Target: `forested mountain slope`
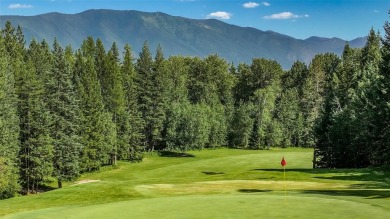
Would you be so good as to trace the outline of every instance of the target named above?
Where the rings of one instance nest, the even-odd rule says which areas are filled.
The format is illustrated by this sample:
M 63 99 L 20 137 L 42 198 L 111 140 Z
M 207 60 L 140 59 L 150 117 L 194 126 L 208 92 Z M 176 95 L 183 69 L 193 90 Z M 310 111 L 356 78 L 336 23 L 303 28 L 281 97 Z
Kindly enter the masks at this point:
M 152 49 L 160 43 L 166 55 L 173 55 L 196 56 L 204 57 L 211 54 L 218 54 L 229 62 L 239 63 L 243 62 L 250 63 L 253 57 L 260 57 L 278 61 L 286 69 L 290 68 L 294 61 L 299 60 L 308 63 L 317 53 L 332 52 L 340 55 L 346 41 L 338 38 L 328 38 L 312 37 L 305 40 L 301 40 L 270 31 L 264 31 L 253 28 L 231 25 L 215 19 L 197 20 L 173 16 L 158 12 L 150 13 L 135 11 L 91 10 L 76 14 L 68 14 L 52 13 L 35 16 L 0 16 L 0 24 L 3 28 L 5 23 L 8 19 L 14 26 L 21 25 L 28 44 L 33 37 L 38 40 L 47 39 L 50 45 L 56 36 L 62 47 L 70 44 L 75 48 L 79 47 L 84 39 L 89 36 L 100 38 L 107 48 L 115 41 L 120 49 L 127 43 L 131 45 L 136 54 L 140 53 L 143 42 L 147 40 Z M 351 47 L 364 47 L 366 37 L 353 40 L 349 42 Z

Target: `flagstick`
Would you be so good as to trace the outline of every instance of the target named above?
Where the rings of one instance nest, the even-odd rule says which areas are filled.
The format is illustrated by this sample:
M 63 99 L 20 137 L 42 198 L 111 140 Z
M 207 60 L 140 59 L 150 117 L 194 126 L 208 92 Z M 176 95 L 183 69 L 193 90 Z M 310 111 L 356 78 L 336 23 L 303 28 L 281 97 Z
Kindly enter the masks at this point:
M 284 178 L 285 192 L 285 199 L 286 197 L 286 186 L 285 173 L 285 166 L 283 166 L 284 172 Z

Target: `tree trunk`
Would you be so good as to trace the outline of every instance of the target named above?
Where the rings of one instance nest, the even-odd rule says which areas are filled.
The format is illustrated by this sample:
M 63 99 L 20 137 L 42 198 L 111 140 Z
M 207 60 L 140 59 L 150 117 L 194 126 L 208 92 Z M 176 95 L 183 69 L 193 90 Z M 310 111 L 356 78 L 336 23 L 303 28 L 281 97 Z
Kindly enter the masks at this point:
M 111 157 L 111 165 L 116 165 L 117 157 L 117 155 L 116 154 L 112 154 Z
M 62 188 L 62 181 L 58 181 L 58 188 Z

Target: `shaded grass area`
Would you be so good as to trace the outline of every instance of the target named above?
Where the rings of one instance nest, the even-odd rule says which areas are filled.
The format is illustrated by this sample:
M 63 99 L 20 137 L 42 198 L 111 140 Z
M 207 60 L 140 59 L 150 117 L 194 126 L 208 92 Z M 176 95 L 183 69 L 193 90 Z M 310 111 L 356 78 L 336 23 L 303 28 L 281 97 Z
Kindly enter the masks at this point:
M 307 181 L 309 177 L 311 181 L 322 181 L 333 182 L 331 181 L 339 182 L 343 181 L 352 182 L 356 182 L 348 186 L 351 188 L 358 189 L 381 189 L 385 188 L 390 189 L 390 171 L 382 170 L 378 168 L 351 169 L 298 169 L 293 168 L 285 170 L 288 177 L 293 178 L 297 175 L 305 176 Z M 284 171 L 280 169 L 262 169 L 254 169 L 251 171 L 268 172 L 272 172 L 274 174 L 279 175 Z
M 332 196 L 352 196 L 365 198 L 372 199 L 386 199 L 390 198 L 390 190 L 304 190 L 303 193 L 312 194 L 318 194 Z
M 352 202 L 362 206 L 377 206 L 381 212 L 384 208 L 385 216 L 390 210 L 390 172 L 379 169 L 311 169 L 313 151 L 309 149 L 291 148 L 260 151 L 229 149 L 223 149 L 199 151 L 191 151 L 186 154 L 178 153 L 161 153 L 150 154 L 140 163 L 129 163 L 121 162 L 115 167 L 105 167 L 99 172 L 84 174 L 79 180 L 101 180 L 97 182 L 77 185 L 73 182 L 64 184 L 64 188 L 51 191 L 40 194 L 0 201 L 0 215 L 36 210 L 41 213 L 28 212 L 22 213 L 25 217 L 35 215 L 62 216 L 61 212 L 65 213 L 73 211 L 94 211 L 96 205 L 107 205 L 106 213 L 111 214 L 111 208 L 116 209 L 116 203 L 125 203 L 124 209 L 131 209 L 137 205 L 146 212 L 149 206 L 138 204 L 143 203 L 153 204 L 155 198 L 161 201 L 154 207 L 158 209 L 164 207 L 169 211 L 170 207 L 166 206 L 171 200 L 180 200 L 189 205 L 195 204 L 194 209 L 201 208 L 202 204 L 196 205 L 198 200 L 214 200 L 214 196 L 225 195 L 226 200 L 235 203 L 234 197 L 243 197 L 255 195 L 264 195 L 272 200 L 284 194 L 285 182 L 287 186 L 287 197 L 292 198 L 308 197 L 324 199 L 325 203 L 331 200 Z M 287 161 L 286 176 L 284 183 L 283 170 L 280 165 L 280 160 L 284 156 Z M 247 208 L 243 205 L 231 206 L 227 203 L 221 203 L 227 208 L 236 208 L 238 213 Z M 196 210 L 190 210 L 177 216 L 187 216 Z M 204 214 L 209 218 L 216 215 Z M 259 211 L 247 217 L 254 217 Z M 332 206 L 324 205 L 323 210 Z M 82 218 L 84 213 L 80 213 L 78 218 Z M 236 214 L 232 212 L 223 216 Z M 343 216 L 353 216 L 348 213 Z M 171 218 L 172 214 L 166 217 Z M 148 215 L 153 218 L 153 214 Z

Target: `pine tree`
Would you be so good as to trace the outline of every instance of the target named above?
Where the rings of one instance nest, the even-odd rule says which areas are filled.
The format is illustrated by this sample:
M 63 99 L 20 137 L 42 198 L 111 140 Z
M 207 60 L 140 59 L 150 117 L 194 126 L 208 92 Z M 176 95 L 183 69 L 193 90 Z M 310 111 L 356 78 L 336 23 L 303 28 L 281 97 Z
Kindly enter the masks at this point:
M 31 60 L 33 65 L 36 70 L 37 75 L 43 80 L 46 82 L 52 80 L 51 73 L 51 68 L 53 60 L 51 59 L 53 58 L 51 53 L 50 50 L 49 46 L 45 40 L 44 40 L 40 43 L 38 43 L 34 38 L 31 42 L 27 51 L 27 55 Z M 45 90 L 46 88 L 46 83 L 45 85 Z
M 58 182 L 58 187 L 62 188 L 62 182 L 75 180 L 79 175 L 80 170 L 79 165 L 79 155 L 82 148 L 80 134 L 80 122 L 81 112 L 79 108 L 77 96 L 71 79 L 72 75 L 72 69 L 71 65 L 66 58 L 63 50 L 56 39 L 53 45 L 53 64 L 50 76 L 53 79 L 49 81 L 48 88 L 48 95 L 49 107 L 52 118 L 51 127 L 51 137 L 53 138 L 54 150 L 54 175 Z
M 20 137 L 21 141 L 20 158 L 20 168 L 21 180 L 23 187 L 27 193 L 36 193 L 38 190 L 38 186 L 48 178 L 52 174 L 53 168 L 53 149 L 52 140 L 49 134 L 49 129 L 48 125 L 50 120 L 50 115 L 44 100 L 44 91 L 43 82 L 38 79 L 34 67 L 29 59 L 26 64 L 26 70 L 24 75 L 19 78 L 23 81 L 23 85 L 19 91 L 19 105 L 20 127 L 21 133 Z
M 130 46 L 127 44 L 125 47 L 123 62 L 120 70 L 121 72 L 122 84 L 125 94 L 125 114 L 129 118 L 121 120 L 121 125 L 119 126 L 119 130 L 118 135 L 121 136 L 122 140 L 127 142 L 120 143 L 118 149 L 120 158 L 124 159 L 128 159 L 132 161 L 138 161 L 142 160 L 143 154 L 142 156 L 143 150 L 142 144 L 144 136 L 143 137 L 144 124 L 141 113 L 139 109 L 138 102 L 138 98 L 137 75 L 134 67 L 132 53 Z
M 335 151 L 331 144 L 332 140 L 330 134 L 333 123 L 332 116 L 333 118 L 334 110 L 335 88 L 334 79 L 340 66 L 340 59 L 334 54 L 327 53 L 318 55 L 314 58 L 309 69 L 309 76 L 307 85 L 304 96 L 305 101 L 312 102 L 304 112 L 304 116 L 308 116 L 305 122 L 305 126 L 310 126 L 314 131 L 313 135 L 315 143 L 314 166 L 317 167 L 335 167 Z
M 81 132 L 83 148 L 81 154 L 80 163 L 81 171 L 91 171 L 99 169 L 101 165 L 107 163 L 111 157 L 109 155 L 114 147 L 112 140 L 115 132 L 112 130 L 114 126 L 111 119 L 112 118 L 110 114 L 104 111 L 104 107 L 101 92 L 101 88 L 95 68 L 93 55 L 94 47 L 93 38 L 89 38 L 83 43 L 81 51 L 76 53 L 76 57 L 74 73 L 74 80 L 77 84 L 77 88 L 80 101 L 80 107 L 82 114 L 81 124 L 82 129 Z
M 20 134 L 19 135 L 20 142 L 19 155 L 20 180 L 23 187 L 26 192 L 36 192 L 40 183 L 44 181 L 51 175 L 52 169 L 52 146 L 47 125 L 50 119 L 44 100 L 44 92 L 43 81 L 39 79 L 31 57 L 28 57 L 25 48 L 24 36 L 20 27 L 16 31 L 8 21 L 5 28 L 1 31 L 4 39 L 6 53 L 9 55 L 9 63 L 8 67 L 15 78 L 15 91 L 18 97 L 18 110 Z
M 128 118 L 129 116 L 126 110 L 125 91 L 123 85 L 123 80 L 119 64 L 118 50 L 115 43 L 114 43 L 111 48 L 106 57 L 105 64 L 105 75 L 103 75 L 101 79 L 102 83 L 106 80 L 105 85 L 106 85 L 105 92 L 106 94 L 105 101 L 106 110 L 110 112 L 113 116 L 112 120 L 116 125 L 116 134 L 117 138 L 115 142 L 115 146 L 111 152 L 112 157 L 111 160 L 112 164 L 116 163 L 118 148 L 124 148 L 129 142 L 129 132 L 128 134 L 129 127 Z
M 379 110 L 383 113 L 381 114 L 382 122 L 377 126 L 380 126 L 381 133 L 382 139 L 381 145 L 377 146 L 375 153 L 381 156 L 380 161 L 381 159 L 381 164 L 389 165 L 390 157 L 390 130 L 385 127 L 390 127 L 390 25 L 388 21 L 384 24 L 385 36 L 382 42 L 383 43 L 382 52 L 382 60 L 380 70 L 382 76 L 381 81 L 381 92 L 380 96 L 381 96 L 382 103 L 379 107 Z
M 365 47 L 363 47 L 361 55 L 361 61 L 360 78 L 352 102 L 352 108 L 356 119 L 355 126 L 359 127 L 354 137 L 355 157 L 360 161 L 359 166 L 376 165 L 383 163 L 382 151 L 378 151 L 377 148 L 382 148 L 381 143 L 383 128 L 383 117 L 386 114 L 379 107 L 384 103 L 381 97 L 383 87 L 382 82 L 382 76 L 380 72 L 381 54 L 380 50 L 381 44 L 380 35 L 371 28 Z
M 161 142 L 161 134 L 163 126 L 164 116 L 164 109 L 162 105 L 164 104 L 162 98 L 161 85 L 158 80 L 158 76 L 161 72 L 162 63 L 164 59 L 161 49 L 157 50 L 155 61 L 153 61 L 151 54 L 149 50 L 147 42 L 145 42 L 143 46 L 142 50 L 137 61 L 136 69 L 138 74 L 138 87 L 139 99 L 138 103 L 144 119 L 145 123 L 145 128 L 144 133 L 147 146 L 149 151 L 153 151 L 156 146 Z
M 13 197 L 20 188 L 18 182 L 18 161 L 17 157 L 20 145 L 19 139 L 19 119 L 17 113 L 17 98 L 14 87 L 15 83 L 14 76 L 10 70 L 9 61 L 10 57 L 7 54 L 3 37 L 0 34 L 0 109 L 0 199 Z

